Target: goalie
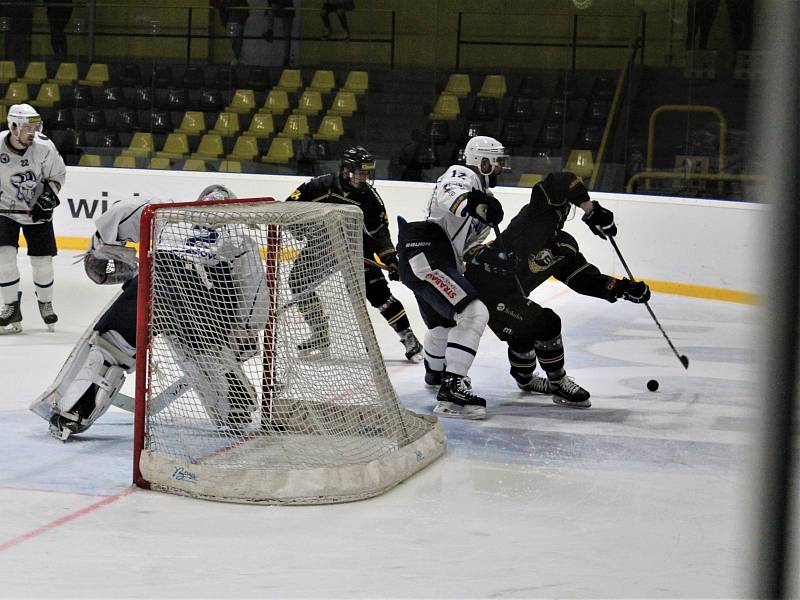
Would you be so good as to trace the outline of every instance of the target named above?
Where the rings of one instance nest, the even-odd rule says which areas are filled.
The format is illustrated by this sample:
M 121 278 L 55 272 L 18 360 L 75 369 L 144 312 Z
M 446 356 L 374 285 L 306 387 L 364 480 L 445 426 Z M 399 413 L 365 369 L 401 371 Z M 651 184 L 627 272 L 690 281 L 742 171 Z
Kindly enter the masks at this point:
M 241 366 L 259 351 L 259 334 L 267 320 L 268 300 L 264 270 L 256 242 L 241 225 L 227 225 L 213 229 L 195 226 L 188 234 L 170 225 L 161 231 L 157 252 L 161 255 L 156 268 L 161 270 L 160 279 L 169 283 L 154 290 L 154 303 L 168 306 L 172 319 L 160 319 L 154 314 L 154 335 L 162 335 L 182 366 L 185 375 L 155 400 L 156 411 L 164 408 L 192 386 L 215 426 L 239 435 L 251 420 L 251 414 L 257 407 L 256 392 Z M 127 374 L 135 368 L 137 300 L 137 263 L 135 250 L 125 246 L 127 242 L 138 242 L 142 212 L 149 201 L 131 200 L 117 202 L 96 220 L 97 228 L 83 262 L 87 275 L 97 284 L 123 284 L 121 292 L 87 330 L 71 353 L 52 385 L 31 405 L 31 410 L 49 421 L 51 434 L 62 440 L 87 429 L 114 404 L 132 410 L 131 399 L 119 393 Z M 202 201 L 236 198 L 225 186 L 213 185 L 203 190 L 198 199 Z M 213 309 L 225 316 L 215 327 L 198 327 L 199 323 L 211 323 L 208 315 Z

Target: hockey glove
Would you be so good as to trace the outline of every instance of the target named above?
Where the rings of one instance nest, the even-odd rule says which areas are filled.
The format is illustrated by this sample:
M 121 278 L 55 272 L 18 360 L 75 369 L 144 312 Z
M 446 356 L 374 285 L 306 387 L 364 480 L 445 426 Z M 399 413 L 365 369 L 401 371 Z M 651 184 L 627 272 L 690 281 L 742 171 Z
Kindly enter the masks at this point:
M 613 280 L 609 286 L 611 294 L 607 298 L 610 302 L 614 302 L 619 298 L 635 303 L 645 303 L 649 301 L 651 296 L 650 290 L 648 285 L 642 281 L 635 281 L 625 278 L 626 279 Z
M 44 189 L 37 199 L 30 212 L 31 219 L 37 223 L 51 220 L 54 210 L 60 203 L 59 199 L 50 186 L 45 184 Z
M 390 252 L 386 256 L 382 257 L 382 261 L 385 265 L 387 269 L 388 278 L 392 281 L 400 281 L 399 268 L 399 264 L 396 252 Z
M 478 219 L 484 223 L 493 227 L 497 225 L 502 221 L 504 214 L 502 207 L 499 201 L 494 197 L 478 190 L 471 190 L 467 195 L 467 201 L 466 212 L 471 216 Z
M 513 276 L 518 263 L 516 256 L 511 252 L 504 252 L 493 246 L 479 246 L 471 255 L 469 263 L 487 272 L 502 277 L 509 277 Z
M 583 216 L 582 220 L 587 224 L 594 234 L 604 239 L 608 236 L 613 237 L 617 235 L 617 228 L 614 222 L 614 214 L 609 210 L 604 208 L 596 201 L 592 201 L 592 209 Z

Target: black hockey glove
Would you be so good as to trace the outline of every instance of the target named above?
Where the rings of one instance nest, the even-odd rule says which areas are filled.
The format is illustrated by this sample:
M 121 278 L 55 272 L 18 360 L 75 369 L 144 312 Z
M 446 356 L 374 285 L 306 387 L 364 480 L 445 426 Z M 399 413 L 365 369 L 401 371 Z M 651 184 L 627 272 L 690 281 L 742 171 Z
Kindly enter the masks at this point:
M 504 214 L 502 207 L 499 201 L 494 197 L 478 190 L 471 190 L 467 195 L 467 205 L 466 210 L 469 215 L 476 218 L 490 226 L 496 226 L 502 221 Z
M 382 257 L 382 261 L 385 265 L 387 269 L 388 278 L 392 281 L 400 281 L 399 268 L 399 264 L 396 252 L 388 253 L 385 257 Z
M 604 208 L 596 201 L 592 201 L 593 209 L 584 215 L 582 219 L 590 228 L 594 234 L 605 240 L 607 235 L 613 237 L 617 235 L 617 228 L 614 222 L 614 216 L 612 211 Z
M 619 298 L 635 303 L 644 303 L 649 301 L 651 296 L 650 290 L 648 285 L 642 281 L 634 281 L 626 278 L 624 279 L 614 280 L 609 287 L 611 293 L 607 298 L 610 302 L 614 302 Z
M 513 276 L 518 263 L 516 256 L 511 252 L 504 252 L 490 244 L 489 246 L 481 246 L 470 255 L 470 264 L 482 269 L 488 273 L 503 277 L 509 277 Z
M 45 184 L 43 191 L 37 199 L 30 212 L 31 219 L 37 223 L 51 220 L 54 210 L 60 203 L 60 201 L 49 185 Z

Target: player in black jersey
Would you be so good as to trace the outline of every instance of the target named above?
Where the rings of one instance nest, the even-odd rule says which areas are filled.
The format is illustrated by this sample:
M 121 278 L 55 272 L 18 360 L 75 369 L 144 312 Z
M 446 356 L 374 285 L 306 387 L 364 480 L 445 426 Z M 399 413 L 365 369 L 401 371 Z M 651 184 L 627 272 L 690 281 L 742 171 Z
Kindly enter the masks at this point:
M 580 253 L 576 240 L 562 229 L 571 212 L 579 206 L 584 212 L 583 220 L 595 234 L 603 237 L 616 235 L 613 213 L 591 199 L 580 178 L 569 172 L 550 173 L 544 180 L 533 187 L 530 200 L 511 221 L 501 235 L 500 250 L 513 252 L 518 261 L 515 273 L 524 291 L 522 295 L 513 277 L 502 277 L 478 264 L 467 263 L 466 277 L 475 287 L 490 313 L 489 327 L 502 340 L 507 342 L 511 373 L 520 388 L 525 391 L 554 394 L 554 403 L 579 408 L 590 407 L 590 393 L 566 377 L 560 318 L 553 310 L 541 306 L 527 298 L 531 291 L 552 276 L 578 293 L 614 302 L 619 298 L 636 303 L 648 302 L 650 289 L 645 282 L 616 278 L 603 274 Z M 537 360 L 546 374 L 546 379 L 534 374 Z M 490 245 L 499 246 L 495 239 Z
M 360 146 L 347 149 L 343 154 L 338 175 L 331 173 L 316 177 L 300 185 L 286 200 L 354 205 L 360 208 L 364 219 L 363 239 L 364 255 L 364 270 L 367 300 L 375 307 L 398 334 L 404 346 L 406 359 L 416 363 L 422 359 L 422 347 L 411 329 L 404 307 L 391 293 L 386 279 L 379 264 L 384 265 L 391 280 L 399 280 L 397 254 L 390 235 L 386 210 L 382 200 L 373 186 L 375 169 L 375 160 L 367 150 Z M 309 286 L 315 283 L 308 281 L 307 269 L 313 260 L 312 253 L 307 248 L 296 261 L 290 279 L 290 288 L 297 301 L 298 308 L 311 329 L 311 337 L 298 345 L 299 352 L 309 355 L 328 352 L 330 342 L 326 317 L 318 296 Z M 319 272 L 316 278 L 328 276 L 326 272 Z

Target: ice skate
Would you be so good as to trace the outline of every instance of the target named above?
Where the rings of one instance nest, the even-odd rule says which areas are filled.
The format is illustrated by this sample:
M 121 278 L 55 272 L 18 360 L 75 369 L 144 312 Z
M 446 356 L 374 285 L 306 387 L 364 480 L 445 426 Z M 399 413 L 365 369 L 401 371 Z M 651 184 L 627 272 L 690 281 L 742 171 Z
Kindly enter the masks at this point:
M 330 340 L 327 328 L 320 327 L 318 328 L 312 328 L 312 333 L 310 337 L 297 345 L 298 355 L 302 358 L 328 358 L 330 355 Z
M 526 392 L 546 394 L 552 393 L 547 378 L 531 374 L 529 378 L 524 378 L 523 376 L 511 373 L 520 389 Z
M 472 393 L 471 388 L 471 382 L 468 377 L 445 372 L 442 384 L 437 395 L 437 404 L 433 412 L 443 417 L 477 420 L 486 418 L 486 404 L 484 399 Z
M 440 387 L 443 380 L 444 370 L 440 371 L 433 370 L 430 366 L 426 359 L 424 360 L 425 374 L 425 385 L 432 387 Z
M 7 334 L 18 333 L 22 331 L 22 317 L 20 305 L 22 292 L 18 292 L 17 300 L 9 304 L 5 304 L 0 310 L 0 334 Z
M 560 405 L 576 408 L 589 408 L 591 405 L 589 392 L 574 382 L 572 378 L 565 375 L 559 380 L 548 382 L 550 392 L 554 395 L 553 402 Z
M 422 356 L 423 348 L 411 329 L 409 328 L 400 332 L 399 331 L 400 339 L 405 349 L 405 356 L 408 361 L 416 363 L 422 361 Z
M 52 303 L 53 302 L 47 301 L 48 302 L 38 301 L 38 303 L 40 314 L 49 331 L 54 331 L 54 324 L 58 321 L 58 317 L 53 310 Z

